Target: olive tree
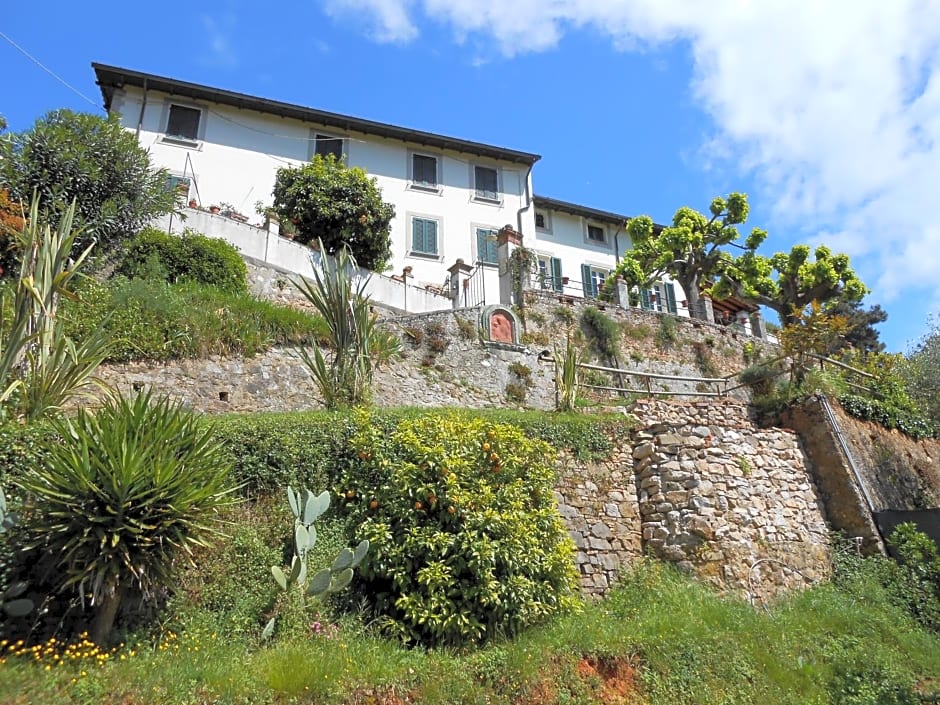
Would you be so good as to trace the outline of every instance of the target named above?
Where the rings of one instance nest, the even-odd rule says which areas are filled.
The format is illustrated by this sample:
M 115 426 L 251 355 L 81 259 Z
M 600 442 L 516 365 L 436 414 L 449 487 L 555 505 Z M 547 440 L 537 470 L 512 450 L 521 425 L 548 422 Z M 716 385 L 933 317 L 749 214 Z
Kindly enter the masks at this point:
M 274 190 L 274 207 L 279 217 L 291 223 L 296 230 L 295 240 L 302 243 L 321 241 L 326 253 L 332 255 L 347 247 L 360 266 L 376 271 L 384 270 L 390 256 L 390 224 L 395 215 L 394 206 L 382 200 L 381 191 L 374 178 L 369 178 L 364 170 L 346 165 L 331 155 L 325 158 L 317 154 L 312 161 L 299 167 L 286 167 L 278 170 Z

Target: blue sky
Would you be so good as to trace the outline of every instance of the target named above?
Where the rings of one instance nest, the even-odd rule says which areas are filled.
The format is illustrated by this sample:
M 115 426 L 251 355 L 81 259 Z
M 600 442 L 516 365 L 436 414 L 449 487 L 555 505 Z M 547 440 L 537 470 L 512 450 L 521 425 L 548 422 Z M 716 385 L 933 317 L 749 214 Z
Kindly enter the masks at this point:
M 929 208 L 940 194 L 940 3 L 929 0 L 710 0 L 330 0 L 302 3 L 207 2 L 179 9 L 106 2 L 91 5 L 57 0 L 40 4 L 14 3 L 0 18 L 0 63 L 4 68 L 4 96 L 0 109 L 12 130 L 23 130 L 46 111 L 60 107 L 101 111 L 101 100 L 89 62 L 97 61 L 328 110 L 542 154 L 533 176 L 536 193 L 631 215 L 645 213 L 665 223 L 682 204 L 705 210 L 713 196 L 735 190 L 749 193 L 752 214 L 745 230 L 760 226 L 771 233 L 761 252 L 788 250 L 795 242 L 822 243 L 851 255 L 856 270 L 873 291 L 866 303 L 883 305 L 890 317 L 879 329 L 890 350 L 904 353 L 926 330 L 927 318 L 940 308 L 940 224 Z M 68 88 L 11 45 L 13 41 L 72 87 Z

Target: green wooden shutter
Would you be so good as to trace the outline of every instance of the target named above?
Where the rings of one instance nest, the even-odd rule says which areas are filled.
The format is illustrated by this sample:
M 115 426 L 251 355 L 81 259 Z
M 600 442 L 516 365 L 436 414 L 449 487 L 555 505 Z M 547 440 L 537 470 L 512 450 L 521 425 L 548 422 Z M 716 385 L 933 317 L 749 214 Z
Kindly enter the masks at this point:
M 477 228 L 477 247 L 478 259 L 486 263 L 493 264 L 498 264 L 498 244 L 495 238 L 496 232 L 491 229 Z
M 562 264 L 559 258 L 552 257 L 550 261 L 550 270 L 552 282 L 552 288 L 556 291 L 560 292 L 563 290 L 562 273 Z
M 581 266 L 581 274 L 583 293 L 586 298 L 590 298 L 594 296 L 592 279 L 591 276 L 591 266 L 583 263 Z
M 437 255 L 438 253 L 438 235 L 437 231 L 438 225 L 436 221 L 428 220 L 425 223 L 425 233 L 427 244 L 427 249 L 424 251 L 430 254 Z
M 640 287 L 640 300 L 641 308 L 645 310 L 652 310 L 652 302 L 650 294 L 650 290 L 644 287 Z
M 663 286 L 666 302 L 666 308 L 669 313 L 673 314 L 677 314 L 677 308 L 674 283 L 664 281 Z
M 434 255 L 438 254 L 437 243 L 437 222 L 432 220 L 417 218 L 413 218 L 413 231 L 412 250 L 416 252 Z

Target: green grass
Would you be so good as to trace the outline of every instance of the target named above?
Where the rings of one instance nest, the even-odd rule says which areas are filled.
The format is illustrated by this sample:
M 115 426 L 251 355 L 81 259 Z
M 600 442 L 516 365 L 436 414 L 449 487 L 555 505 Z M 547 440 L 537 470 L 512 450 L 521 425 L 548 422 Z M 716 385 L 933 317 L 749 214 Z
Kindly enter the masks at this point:
M 276 305 L 245 294 L 230 293 L 192 282 L 173 284 L 150 280 L 117 278 L 104 283 L 87 280 L 78 291 L 79 301 L 62 301 L 60 314 L 69 334 L 79 337 L 103 323 L 118 343 L 111 361 L 148 360 L 158 361 L 234 354 L 252 356 L 275 345 L 325 340 L 325 325 L 321 318 L 289 307 Z
M 875 562 L 867 563 L 847 577 L 797 595 L 768 611 L 756 610 L 741 601 L 719 595 L 658 563 L 640 565 L 605 600 L 508 641 L 465 652 L 408 649 L 377 636 L 352 615 L 339 619 L 335 637 L 295 631 L 263 646 L 252 633 L 225 631 L 224 616 L 185 604 L 192 596 L 184 596 L 166 625 L 152 637 L 139 636 L 137 647 L 124 647 L 98 667 L 82 663 L 44 670 L 47 661 L 12 658 L 0 665 L 0 703 L 60 702 L 117 704 L 242 703 L 366 703 L 370 702 L 459 703 L 598 703 L 604 682 L 583 672 L 578 662 L 629 663 L 636 669 L 639 702 L 654 705 L 810 704 L 881 705 L 922 702 L 913 696 L 917 683 L 925 698 L 936 696 L 940 674 L 940 638 L 918 629 L 881 584 Z

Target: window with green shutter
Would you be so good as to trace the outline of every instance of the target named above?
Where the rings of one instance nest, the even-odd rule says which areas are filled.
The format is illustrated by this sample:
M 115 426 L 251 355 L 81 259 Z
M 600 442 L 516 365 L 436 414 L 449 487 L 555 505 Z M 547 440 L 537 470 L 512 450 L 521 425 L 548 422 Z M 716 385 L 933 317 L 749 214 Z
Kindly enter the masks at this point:
M 411 251 L 418 254 L 438 256 L 438 222 L 433 219 L 414 217 L 412 221 L 412 246 Z
M 550 264 L 552 283 L 552 288 L 556 291 L 563 291 L 562 268 L 562 264 L 559 258 L 551 257 Z
M 488 228 L 476 228 L 477 252 L 477 260 L 487 264 L 498 264 L 497 243 L 497 230 Z
M 678 312 L 676 300 L 674 283 L 668 282 L 664 282 L 662 285 L 665 301 L 665 307 L 667 312 L 674 315 Z

